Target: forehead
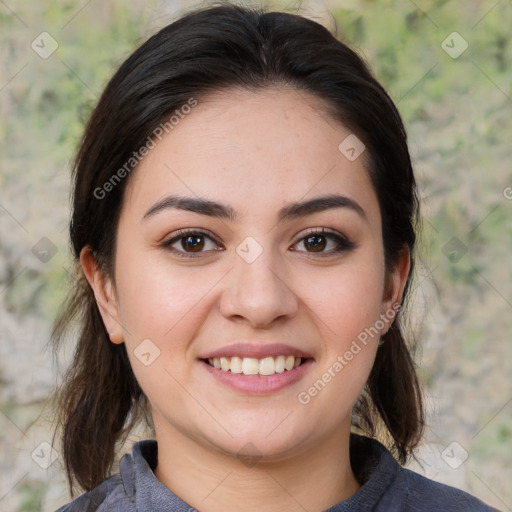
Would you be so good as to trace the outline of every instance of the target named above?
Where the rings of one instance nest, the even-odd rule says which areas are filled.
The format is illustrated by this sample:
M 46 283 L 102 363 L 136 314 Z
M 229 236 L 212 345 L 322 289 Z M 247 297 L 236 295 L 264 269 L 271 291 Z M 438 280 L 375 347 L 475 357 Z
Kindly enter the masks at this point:
M 339 149 L 340 144 L 353 135 L 350 130 L 332 119 L 323 100 L 304 91 L 284 88 L 253 91 L 234 89 L 213 93 L 198 99 L 198 103 L 144 158 L 132 175 L 125 194 L 124 208 L 140 218 L 154 202 L 168 194 L 179 194 L 229 202 L 240 215 L 262 214 L 263 210 L 275 212 L 288 202 L 329 193 L 340 193 L 364 204 L 369 217 L 380 219 L 377 199 L 366 168 L 366 152 L 354 160 L 349 160 Z

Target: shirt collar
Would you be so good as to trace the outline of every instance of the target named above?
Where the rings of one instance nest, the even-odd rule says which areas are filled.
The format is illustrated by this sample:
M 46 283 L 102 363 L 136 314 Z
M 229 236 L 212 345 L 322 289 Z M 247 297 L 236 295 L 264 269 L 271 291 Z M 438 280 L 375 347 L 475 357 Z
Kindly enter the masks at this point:
M 324 512 L 347 512 L 370 511 L 379 503 L 397 475 L 400 469 L 399 464 L 382 444 L 375 440 L 355 434 L 351 434 L 350 443 L 350 451 L 351 463 L 357 476 L 363 480 L 360 489 L 351 497 L 329 508 Z M 153 472 L 157 464 L 158 448 L 156 440 L 144 440 L 136 443 L 133 447 L 131 454 L 126 454 L 122 459 L 120 465 L 120 471 L 125 492 L 135 503 L 137 512 L 192 512 L 196 510 L 174 494 L 157 479 Z

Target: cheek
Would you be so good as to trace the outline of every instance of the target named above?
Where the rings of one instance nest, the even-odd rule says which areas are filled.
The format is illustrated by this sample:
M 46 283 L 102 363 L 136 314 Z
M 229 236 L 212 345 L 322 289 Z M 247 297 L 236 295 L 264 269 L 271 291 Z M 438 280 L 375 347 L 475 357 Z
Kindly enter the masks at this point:
M 193 333 L 200 327 L 208 294 L 219 280 L 219 274 L 213 271 L 206 272 L 204 267 L 188 268 L 167 264 L 159 258 L 151 257 L 141 252 L 138 257 L 135 252 L 127 259 L 122 260 L 117 267 L 117 283 L 120 294 L 120 317 L 125 329 L 125 341 L 133 350 L 143 339 L 150 338 L 161 348 L 164 357 L 167 351 L 163 349 L 172 343 L 172 353 L 176 354 L 185 349 L 187 340 L 193 339 Z
M 318 274 L 317 279 L 313 280 L 318 284 L 315 294 L 310 294 L 310 298 L 315 302 L 315 311 L 325 325 L 328 337 L 335 340 L 335 345 L 338 350 L 342 350 L 346 344 L 356 337 L 364 330 L 374 325 L 379 318 L 382 305 L 384 274 L 384 267 L 375 259 L 370 259 L 366 262 L 360 261 L 324 275 Z
M 313 416 L 325 414 L 326 409 L 331 411 L 327 423 L 334 424 L 339 423 L 346 417 L 363 389 L 373 366 L 378 346 L 378 336 L 375 332 L 374 326 L 379 317 L 380 309 L 376 287 L 368 287 L 362 286 L 361 280 L 340 280 L 327 292 L 327 297 L 317 304 L 316 312 L 321 321 L 317 322 L 325 349 L 317 370 L 305 384 L 297 398 L 300 403 L 306 406 Z M 336 285 L 344 285 L 339 289 Z
M 366 382 L 373 365 L 377 351 L 379 335 L 376 326 L 380 318 L 382 300 L 384 273 L 384 265 L 379 263 L 379 259 L 361 254 L 361 258 L 349 265 L 317 281 L 323 284 L 314 306 L 316 315 L 321 321 L 317 322 L 325 345 L 325 356 L 314 382 L 309 383 L 309 388 L 303 396 L 303 402 L 314 399 L 318 408 L 328 407 L 333 400 L 340 405 L 339 415 L 344 415 L 355 402 Z
M 194 362 L 188 349 L 204 321 L 208 305 L 208 293 L 218 280 L 218 276 L 199 269 L 188 269 L 167 265 L 161 262 L 156 266 L 154 259 L 147 259 L 147 265 L 142 258 L 129 265 L 127 261 L 119 266 L 120 313 L 125 333 L 125 342 L 133 371 L 139 384 L 154 406 L 159 404 L 163 398 L 176 403 L 180 402 L 183 391 L 179 383 L 185 381 Z

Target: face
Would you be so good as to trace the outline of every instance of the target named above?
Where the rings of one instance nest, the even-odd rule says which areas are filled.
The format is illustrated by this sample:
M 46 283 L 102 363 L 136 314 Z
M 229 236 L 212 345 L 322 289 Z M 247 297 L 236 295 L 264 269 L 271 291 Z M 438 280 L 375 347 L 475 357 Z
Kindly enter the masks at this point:
M 408 258 L 386 280 L 379 204 L 365 167 L 366 153 L 351 161 L 337 148 L 351 132 L 325 115 L 322 101 L 308 94 L 289 89 L 270 89 L 258 92 L 234 91 L 213 94 L 200 100 L 197 106 L 146 156 L 127 184 L 118 227 L 115 263 L 115 281 L 95 273 L 86 253 L 82 254 L 82 265 L 94 288 L 103 319 L 114 343 L 125 342 L 135 375 L 150 402 L 157 435 L 185 438 L 203 447 L 235 454 L 244 446 L 254 446 L 257 453 L 276 459 L 309 449 L 350 429 L 351 410 L 369 375 L 377 350 L 379 336 L 389 328 L 395 302 L 399 302 L 408 270 Z M 200 209 L 191 203 L 177 207 L 169 196 L 212 202 Z M 223 352 L 222 369 L 211 366 L 207 359 Z M 282 355 L 292 365 L 301 358 L 301 365 L 293 369 L 282 369 Z M 338 200 L 313 202 L 327 196 Z M 273 375 L 253 375 L 254 371 Z

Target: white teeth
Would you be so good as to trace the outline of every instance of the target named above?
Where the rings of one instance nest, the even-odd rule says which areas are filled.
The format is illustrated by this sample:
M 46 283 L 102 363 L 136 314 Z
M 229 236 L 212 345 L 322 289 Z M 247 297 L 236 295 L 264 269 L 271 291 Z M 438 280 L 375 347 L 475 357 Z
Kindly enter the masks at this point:
M 230 363 L 230 369 L 232 373 L 234 373 L 238 374 L 242 373 L 242 359 L 239 357 L 232 357 Z
M 223 371 L 230 371 L 237 374 L 243 373 L 245 375 L 260 375 L 265 376 L 272 375 L 276 373 L 281 373 L 286 370 L 289 371 L 298 367 L 302 361 L 300 357 L 280 355 L 274 358 L 270 356 L 262 359 L 250 358 L 241 358 L 237 356 L 229 357 L 212 358 L 208 359 L 209 364 Z
M 266 358 L 259 360 L 259 374 L 262 375 L 271 375 L 275 373 L 275 362 L 273 357 L 266 357 Z
M 279 356 L 275 359 L 275 372 L 278 373 L 282 373 L 285 369 L 285 356 L 281 356 L 283 355 Z
M 243 358 L 242 361 L 242 373 L 246 375 L 254 375 L 258 374 L 258 370 L 259 368 L 258 363 L 258 359 L 252 358 Z
M 221 357 L 220 360 L 221 369 L 224 371 L 228 371 L 230 368 L 230 363 L 229 359 L 225 357 Z

